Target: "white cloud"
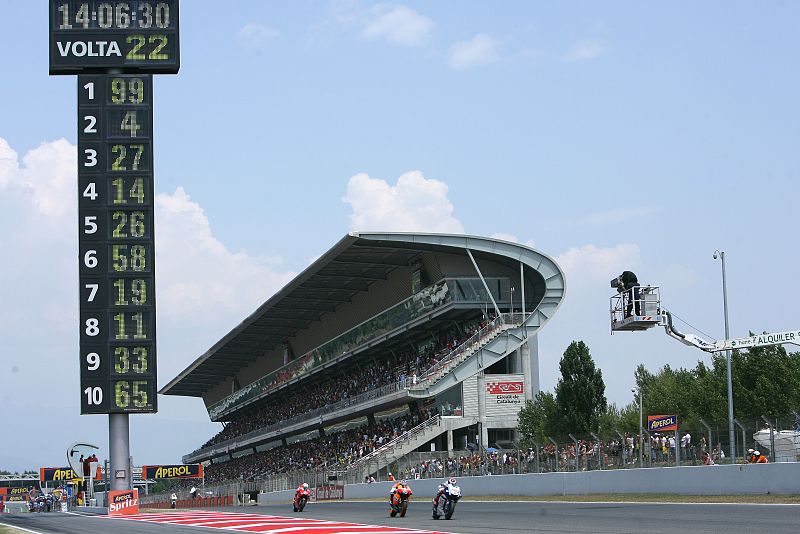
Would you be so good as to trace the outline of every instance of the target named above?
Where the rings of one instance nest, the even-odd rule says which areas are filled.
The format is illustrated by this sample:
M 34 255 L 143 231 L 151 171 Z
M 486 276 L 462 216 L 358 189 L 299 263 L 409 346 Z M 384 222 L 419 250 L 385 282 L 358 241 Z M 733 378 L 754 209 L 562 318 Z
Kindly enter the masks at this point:
M 497 232 L 490 235 L 491 238 L 493 238 L 511 242 L 516 243 L 521 243 L 521 242 L 517 235 L 509 233 Z M 530 248 L 535 248 L 535 243 L 533 239 L 529 239 L 522 244 Z
M 567 61 L 582 61 L 595 59 L 603 55 L 607 52 L 607 46 L 603 41 L 588 39 L 576 42 L 572 45 L 569 50 L 565 53 L 564 58 Z
M 74 188 L 77 163 L 77 149 L 67 141 L 62 139 L 49 143 L 43 143 L 25 155 L 21 167 L 18 160 L 18 155 L 4 139 L 0 138 L 0 188 L 5 187 L 29 200 L 39 214 L 49 220 L 54 220 L 75 209 Z
M 428 43 L 436 24 L 428 17 L 419 13 L 413 9 L 403 5 L 381 3 L 368 8 L 362 8 L 354 2 L 343 2 L 334 8 L 334 20 L 337 24 L 357 30 L 361 38 L 371 41 L 383 40 L 389 43 L 400 46 L 421 46 Z
M 76 355 L 78 345 L 77 176 L 76 147 L 63 139 L 45 143 L 21 156 L 0 137 L 0 226 L 4 229 L 0 234 L 0 278 L 3 282 L 3 304 L 0 308 L 3 344 L 0 360 L 0 402 L 11 403 L 22 397 L 34 409 L 58 397 L 66 413 L 64 427 L 85 427 L 86 420 L 78 420 L 78 370 Z M 181 187 L 170 194 L 157 194 L 155 202 L 159 344 L 159 371 L 162 384 L 204 351 L 291 278 L 293 273 L 279 270 L 272 258 L 231 251 L 214 236 L 210 222 L 201 208 Z M 166 448 L 140 443 L 139 457 L 174 458 L 196 446 L 201 437 L 185 433 Z M 24 434 L 9 436 L 1 451 L 26 449 Z M 61 456 L 60 445 L 44 445 L 38 453 L 48 462 Z M 30 396 L 27 385 L 34 382 L 49 396 Z M 161 400 L 162 413 L 180 401 L 170 397 Z M 202 432 L 209 432 L 208 426 L 198 425 Z M 48 426 L 49 415 L 39 423 Z
M 435 25 L 431 19 L 406 6 L 399 5 L 395 6 L 383 5 L 378 5 L 366 12 L 364 25 L 360 35 L 369 40 L 385 40 L 390 43 L 402 46 L 421 46 L 428 42 Z
M 640 250 L 637 244 L 623 243 L 610 248 L 604 248 L 593 245 L 585 245 L 581 247 L 573 247 L 555 257 L 557 262 L 567 274 L 568 284 L 573 280 L 594 282 L 600 280 L 605 280 L 609 281 L 623 270 L 632 268 L 640 264 Z
M 276 38 L 280 35 L 278 31 L 273 28 L 264 25 L 250 22 L 244 25 L 236 34 L 236 41 L 241 45 L 257 49 L 263 48 L 268 42 Z
M 250 312 L 291 279 L 293 273 L 282 273 L 271 270 L 268 265 L 269 261 L 252 257 L 245 252 L 232 252 L 213 235 L 209 221 L 201 207 L 189 197 L 181 186 L 172 195 L 161 193 L 156 197 L 157 245 L 159 281 L 159 309 L 162 317 L 179 319 L 187 315 L 214 319 L 220 313 L 231 313 L 233 317 Z
M 346 195 L 342 200 L 351 205 L 352 213 L 350 217 L 352 230 L 439 232 L 446 233 L 464 233 L 463 224 L 453 216 L 454 208 L 448 198 L 448 187 L 446 183 L 433 179 L 426 179 L 420 171 L 411 171 L 401 175 L 394 186 L 381 179 L 370 178 L 366 173 L 360 173 L 351 177 L 348 183 Z
M 452 69 L 459 70 L 465 70 L 474 67 L 494 63 L 500 60 L 499 51 L 499 43 L 489 35 L 483 34 L 478 34 L 470 40 L 458 42 L 451 46 L 448 53 L 448 64 Z

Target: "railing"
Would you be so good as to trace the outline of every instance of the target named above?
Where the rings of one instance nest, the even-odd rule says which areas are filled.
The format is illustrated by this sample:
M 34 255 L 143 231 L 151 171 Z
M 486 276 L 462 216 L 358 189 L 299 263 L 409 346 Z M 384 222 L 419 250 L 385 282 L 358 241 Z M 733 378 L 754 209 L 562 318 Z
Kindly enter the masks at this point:
M 327 362 L 345 355 L 360 346 L 431 311 L 436 308 L 451 301 L 452 295 L 446 281 L 442 280 L 410 297 L 301 356 L 278 369 L 273 371 L 209 407 L 209 416 L 214 419 L 245 401 L 261 396 Z
M 377 457 L 382 455 L 393 449 L 402 443 L 408 442 L 418 435 L 425 431 L 426 429 L 435 425 L 438 426 L 441 421 L 441 416 L 435 415 L 419 425 L 405 432 L 396 438 L 384 444 L 379 448 L 351 463 L 347 468 L 349 470 L 355 469 Z
M 525 315 L 521 313 L 506 313 L 500 315 L 476 332 L 447 355 L 425 371 L 411 389 L 424 389 L 430 382 L 434 382 L 449 371 L 453 367 L 468 357 L 470 351 L 479 347 L 504 330 L 519 326 L 523 323 Z
M 490 303 L 490 299 L 482 285 L 472 278 L 444 279 L 428 287 L 335 338 L 251 383 L 207 408 L 212 420 L 224 415 L 242 403 L 262 396 L 326 363 L 348 355 L 354 350 L 363 345 L 422 316 L 443 305 L 452 302 Z M 499 301 L 509 300 L 508 288 L 511 280 L 504 278 L 490 278 L 492 292 Z
M 391 395 L 400 391 L 407 390 L 411 384 L 411 379 L 406 378 L 401 380 L 328 405 L 286 419 L 272 425 L 255 430 L 243 435 L 234 437 L 210 446 L 212 448 L 200 448 L 185 456 L 185 458 L 189 458 L 206 449 L 210 455 L 223 452 L 234 447 L 240 442 L 286 428 L 297 423 L 308 420 L 352 406 Z

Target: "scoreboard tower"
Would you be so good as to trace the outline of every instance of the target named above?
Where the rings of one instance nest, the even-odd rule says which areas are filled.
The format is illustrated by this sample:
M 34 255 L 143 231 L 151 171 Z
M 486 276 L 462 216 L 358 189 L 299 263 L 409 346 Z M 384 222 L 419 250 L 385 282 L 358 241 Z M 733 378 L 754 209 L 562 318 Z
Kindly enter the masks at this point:
M 154 190 L 153 157 L 153 74 L 176 74 L 179 69 L 179 0 L 128 0 L 124 1 L 74 0 L 49 0 L 49 71 L 51 75 L 77 75 L 79 284 L 80 306 L 80 376 L 81 414 L 108 414 L 111 490 L 131 489 L 129 434 L 129 413 L 157 413 Z

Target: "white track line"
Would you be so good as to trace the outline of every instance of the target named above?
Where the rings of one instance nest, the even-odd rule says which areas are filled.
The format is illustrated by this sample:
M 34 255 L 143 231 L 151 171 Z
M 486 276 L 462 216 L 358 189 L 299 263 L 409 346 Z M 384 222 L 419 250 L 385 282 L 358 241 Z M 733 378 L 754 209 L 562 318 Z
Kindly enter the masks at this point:
M 10 528 L 19 530 L 33 534 L 43 534 L 43 533 L 14 525 L 0 521 L 0 525 L 2 525 L 6 526 Z

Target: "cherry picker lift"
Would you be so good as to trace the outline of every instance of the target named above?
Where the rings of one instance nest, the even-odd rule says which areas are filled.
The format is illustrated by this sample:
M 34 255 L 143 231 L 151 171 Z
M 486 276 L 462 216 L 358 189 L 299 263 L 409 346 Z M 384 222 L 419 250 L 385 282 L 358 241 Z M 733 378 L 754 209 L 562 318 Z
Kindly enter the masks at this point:
M 681 333 L 674 327 L 671 313 L 662 306 L 659 286 L 640 286 L 634 273 L 625 270 L 621 275 L 611 281 L 611 287 L 618 291 L 610 297 L 611 332 L 626 331 L 644 331 L 657 326 L 662 326 L 668 335 L 684 344 L 711 353 L 734 349 L 741 349 L 786 344 L 800 345 L 800 330 L 796 330 L 723 340 L 707 340 L 693 334 Z

